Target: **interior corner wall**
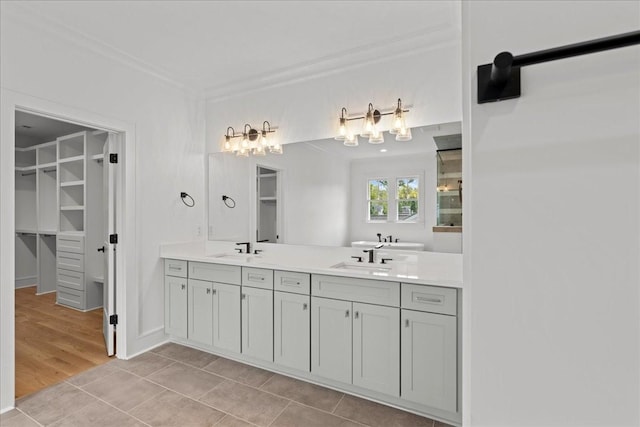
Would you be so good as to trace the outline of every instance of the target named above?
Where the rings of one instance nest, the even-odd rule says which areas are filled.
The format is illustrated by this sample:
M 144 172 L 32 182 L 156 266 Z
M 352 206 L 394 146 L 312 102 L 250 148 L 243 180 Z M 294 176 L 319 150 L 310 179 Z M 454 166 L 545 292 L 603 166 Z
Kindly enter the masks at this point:
M 164 339 L 163 319 L 163 270 L 159 252 L 160 243 L 204 239 L 197 235 L 198 226 L 203 229 L 205 224 L 204 133 L 204 103 L 177 87 L 99 53 L 85 41 L 74 38 L 34 16 L 26 16 L 18 6 L 3 2 L 1 20 L 1 85 L 4 89 L 60 105 L 133 124 L 135 128 L 135 177 L 125 185 L 135 187 L 135 206 L 126 206 L 135 212 L 135 224 L 128 224 L 135 235 L 125 237 L 136 249 L 135 258 L 127 260 L 127 312 L 119 314 L 127 317 L 128 334 L 127 353 L 134 354 Z M 179 196 L 181 191 L 187 191 L 197 201 L 194 208 L 185 207 Z M 13 272 L 2 270 L 1 286 L 13 286 L 13 277 L 4 277 Z M 12 159 L 2 158 L 2 168 L 13 165 Z M 2 389 L 2 408 L 6 401 L 8 391 Z M 3 346 L 3 358 L 5 349 L 13 350 L 12 342 L 10 347 Z M 10 338 L 3 334 L 2 340 Z
M 476 1 L 463 3 L 463 36 L 464 124 L 469 131 L 464 139 L 466 199 L 464 254 L 465 284 L 471 295 L 466 333 L 465 421 L 473 426 L 572 425 L 631 426 L 640 424 L 640 299 L 639 295 L 640 189 L 640 45 L 523 67 L 521 98 L 479 105 L 476 99 L 476 66 L 491 62 L 497 53 L 505 50 L 517 55 L 640 29 L 640 3 L 622 1 L 558 2 L 508 2 Z
M 456 122 L 461 120 L 460 49 L 460 40 L 451 40 L 444 45 L 373 63 L 338 69 L 326 74 L 315 76 L 268 88 L 223 99 L 209 99 L 206 104 L 207 152 L 218 152 L 227 128 L 232 125 L 237 133 L 242 131 L 242 127 L 246 122 L 259 129 L 266 119 L 279 130 L 275 135 L 283 144 L 332 138 L 337 131 L 337 121 L 342 107 L 346 107 L 350 114 L 365 113 L 369 102 L 382 109 L 394 108 L 399 97 L 411 110 L 407 116 L 408 126 L 414 126 Z

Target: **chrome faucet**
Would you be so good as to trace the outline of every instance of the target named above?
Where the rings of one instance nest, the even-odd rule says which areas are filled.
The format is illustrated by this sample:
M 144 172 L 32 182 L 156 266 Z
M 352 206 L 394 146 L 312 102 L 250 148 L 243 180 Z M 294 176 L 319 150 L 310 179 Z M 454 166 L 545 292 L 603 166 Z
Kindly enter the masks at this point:
M 236 243 L 236 245 L 245 245 L 246 249 L 246 253 L 249 254 L 250 252 L 250 242 L 238 242 L 240 243 Z M 242 253 L 242 249 L 240 249 L 240 253 Z
M 367 250 L 363 250 L 364 253 L 368 253 L 368 263 L 375 263 L 375 249 L 378 249 L 383 247 L 384 245 L 382 244 L 378 244 L 380 245 L 377 245 L 373 248 Z

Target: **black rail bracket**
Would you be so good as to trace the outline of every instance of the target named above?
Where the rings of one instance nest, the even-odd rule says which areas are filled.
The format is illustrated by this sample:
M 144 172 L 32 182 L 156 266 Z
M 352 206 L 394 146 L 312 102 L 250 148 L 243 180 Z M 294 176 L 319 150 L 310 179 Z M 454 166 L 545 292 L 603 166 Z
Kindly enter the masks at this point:
M 477 95 L 479 104 L 490 102 L 494 102 L 509 99 L 521 97 L 521 88 L 520 67 L 511 67 L 509 73 L 507 80 L 504 82 L 498 82 L 494 83 L 491 79 L 493 64 L 486 64 L 477 67 L 478 91 Z

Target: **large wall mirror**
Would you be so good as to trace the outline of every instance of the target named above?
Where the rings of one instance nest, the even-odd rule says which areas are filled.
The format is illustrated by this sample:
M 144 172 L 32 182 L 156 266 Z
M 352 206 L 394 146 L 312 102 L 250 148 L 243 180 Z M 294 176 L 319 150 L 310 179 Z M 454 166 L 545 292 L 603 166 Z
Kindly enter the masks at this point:
M 431 250 L 433 243 L 432 226 L 437 224 L 438 157 L 434 137 L 461 133 L 461 122 L 456 122 L 412 128 L 412 141 L 398 141 L 385 132 L 385 142 L 381 144 L 370 144 L 362 137 L 358 147 L 348 147 L 333 139 L 300 142 L 283 145 L 284 153 L 262 156 L 238 157 L 230 153 L 214 153 L 209 156 L 209 188 L 208 239 L 239 242 L 252 241 L 285 244 L 333 246 L 351 246 L 355 242 L 385 240 L 416 244 L 416 248 Z

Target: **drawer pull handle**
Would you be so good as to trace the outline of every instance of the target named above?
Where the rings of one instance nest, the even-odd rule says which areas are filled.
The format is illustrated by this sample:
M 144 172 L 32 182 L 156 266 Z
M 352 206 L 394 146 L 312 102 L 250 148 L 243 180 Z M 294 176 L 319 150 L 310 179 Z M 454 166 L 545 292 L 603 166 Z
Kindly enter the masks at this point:
M 409 327 L 410 321 L 409 323 L 409 319 L 406 319 L 405 322 L 405 327 Z
M 303 303 L 303 311 L 306 311 L 308 306 L 308 305 L 307 303 Z
M 282 285 L 291 286 L 299 286 L 301 282 L 292 280 L 286 280 L 286 279 L 282 281 Z
M 357 310 L 354 314 L 355 319 L 358 319 L 359 317 L 359 313 Z
M 186 284 L 182 284 L 181 287 L 182 290 L 184 290 L 186 286 L 184 285 Z
M 345 317 L 349 317 L 350 315 L 350 311 L 348 310 L 346 310 L 345 315 Z
M 183 269 L 179 266 L 170 265 L 169 268 L 171 270 L 175 270 L 179 271 Z
M 261 280 L 259 281 L 263 281 L 266 279 L 262 276 L 261 276 L 253 274 L 249 274 L 248 276 L 248 280 L 252 281 Z
M 423 302 L 436 303 L 440 304 L 444 302 L 443 301 L 441 298 L 425 297 L 417 296 L 414 298 L 418 301 Z

